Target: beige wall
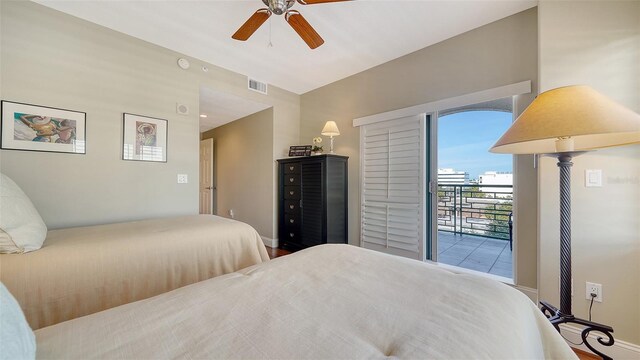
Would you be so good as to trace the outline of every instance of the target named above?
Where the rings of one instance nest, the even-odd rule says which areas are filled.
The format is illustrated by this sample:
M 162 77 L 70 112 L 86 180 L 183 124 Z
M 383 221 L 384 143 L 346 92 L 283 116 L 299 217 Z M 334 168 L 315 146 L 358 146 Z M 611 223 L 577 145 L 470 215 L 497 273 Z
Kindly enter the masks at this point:
M 537 89 L 537 24 L 536 9 L 534 8 L 455 37 L 371 69 L 302 95 L 301 106 L 300 143 L 311 143 L 311 138 L 318 136 L 326 120 L 335 120 L 342 134 L 336 138 L 336 152 L 349 156 L 349 243 L 359 244 L 360 230 L 359 199 L 359 129 L 352 126 L 352 119 L 483 90 L 532 79 L 534 90 Z M 536 229 L 532 220 L 518 225 L 519 250 L 517 275 L 519 284 L 536 288 Z M 520 191 L 536 191 L 535 178 L 531 158 L 524 157 L 518 160 L 517 169 L 524 172 L 529 169 L 526 176 L 520 177 Z M 535 197 L 528 196 L 520 218 L 535 218 Z M 517 100 L 521 111 L 531 100 L 532 96 L 523 96 Z M 525 217 L 527 209 L 531 214 Z
M 278 201 L 277 190 L 278 180 L 278 176 L 276 159 L 287 157 L 289 146 L 301 144 L 298 141 L 300 137 L 301 109 L 300 95 L 291 96 L 287 97 L 288 101 L 280 104 L 277 108 L 279 112 L 277 117 L 274 117 L 273 128 L 273 155 L 271 164 L 272 168 L 272 187 L 274 195 L 272 198 L 272 235 L 266 235 L 272 239 L 277 239 L 278 209 L 277 211 Z
M 640 144 L 597 151 L 575 158 L 572 173 L 572 260 L 574 285 L 573 311 L 578 317 L 587 318 L 589 301 L 585 299 L 585 280 L 603 284 L 604 302 L 593 305 L 593 320 L 613 326 L 615 338 L 640 345 Z M 586 84 L 640 113 L 640 1 L 577 2 L 545 1 L 539 4 L 540 74 L 540 87 L 542 91 L 570 84 Z M 540 231 L 539 252 L 539 293 L 541 298 L 559 304 L 558 284 L 559 268 L 559 209 L 558 170 L 553 158 L 542 158 L 539 172 L 539 225 Z M 584 169 L 603 169 L 603 188 L 584 188 Z
M 273 158 L 270 150 L 274 131 L 273 108 L 265 110 L 201 134 L 203 139 L 212 138 L 214 142 L 215 154 L 215 167 L 217 194 L 217 213 L 222 216 L 229 217 L 229 210 L 234 209 L 235 219 L 251 224 L 261 235 L 268 237 L 273 233 L 272 208 L 274 194 L 272 178 Z
M 273 124 L 299 122 L 299 96 L 272 86 L 267 96 L 247 90 L 246 77 L 209 64 L 209 73 L 200 71 L 201 60 L 191 59 L 192 66 L 187 72 L 177 67 L 176 60 L 183 55 L 70 16 L 31 2 L 2 1 L 0 7 L 1 21 L 0 88 L 2 99 L 70 109 L 87 112 L 87 155 L 77 155 L 0 150 L 0 170 L 15 180 L 31 198 L 50 228 L 54 228 L 184 214 L 198 213 L 198 106 L 200 85 L 273 105 Z M 123 111 L 168 119 L 168 163 L 121 161 L 122 121 Z M 177 102 L 187 104 L 191 110 L 188 116 L 177 115 L 175 111 Z M 189 175 L 189 184 L 177 184 L 176 177 L 178 173 Z M 285 135 L 297 142 L 297 125 Z M 264 144 L 269 154 L 274 153 L 273 139 Z M 275 186 L 272 178 L 268 196 L 272 196 Z

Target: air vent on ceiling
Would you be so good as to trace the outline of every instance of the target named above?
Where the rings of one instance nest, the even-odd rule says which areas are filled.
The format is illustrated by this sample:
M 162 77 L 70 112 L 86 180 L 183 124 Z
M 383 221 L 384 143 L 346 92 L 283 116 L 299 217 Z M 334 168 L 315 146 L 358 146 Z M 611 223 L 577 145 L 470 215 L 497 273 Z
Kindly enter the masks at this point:
M 249 89 L 266 95 L 267 93 L 268 86 L 267 84 L 251 78 L 248 78 L 248 87 Z

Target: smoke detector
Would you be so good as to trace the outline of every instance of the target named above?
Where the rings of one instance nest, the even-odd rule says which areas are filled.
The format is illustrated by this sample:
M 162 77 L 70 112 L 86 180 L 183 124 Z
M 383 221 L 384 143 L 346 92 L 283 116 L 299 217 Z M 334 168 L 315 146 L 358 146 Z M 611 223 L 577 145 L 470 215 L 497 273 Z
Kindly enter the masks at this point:
M 190 62 L 185 58 L 179 58 L 177 62 L 178 66 L 182 69 L 185 70 L 189 69 L 190 65 Z

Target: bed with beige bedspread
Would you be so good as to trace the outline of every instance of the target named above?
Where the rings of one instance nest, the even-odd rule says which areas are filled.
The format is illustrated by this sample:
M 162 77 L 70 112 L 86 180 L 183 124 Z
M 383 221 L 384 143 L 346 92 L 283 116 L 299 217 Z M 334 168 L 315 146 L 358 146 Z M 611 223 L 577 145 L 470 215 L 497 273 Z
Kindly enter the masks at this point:
M 0 279 L 19 302 L 31 327 L 36 329 L 139 300 L 148 298 L 183 286 L 228 273 L 268 260 L 268 255 L 259 235 L 251 226 L 240 222 L 211 215 L 188 216 L 65 229 L 49 231 L 42 249 L 22 254 L 0 254 Z
M 456 274 L 428 264 L 346 245 L 321 245 L 232 273 L 187 286 L 158 296 L 69 321 L 35 331 L 38 359 L 177 359 L 373 359 L 390 357 L 405 359 L 578 359 L 535 305 L 522 293 L 504 284 L 478 276 Z

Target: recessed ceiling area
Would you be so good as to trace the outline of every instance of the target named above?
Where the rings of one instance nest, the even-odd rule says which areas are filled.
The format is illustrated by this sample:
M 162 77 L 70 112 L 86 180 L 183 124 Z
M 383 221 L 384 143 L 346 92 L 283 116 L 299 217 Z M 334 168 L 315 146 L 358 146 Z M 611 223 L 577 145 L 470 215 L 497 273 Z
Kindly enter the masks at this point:
M 173 1 L 84 1 L 36 0 L 41 4 L 149 42 L 210 63 L 232 71 L 252 77 L 298 94 L 304 93 L 481 26 L 536 6 L 537 0 L 422 0 L 362 0 L 309 5 L 295 4 L 292 9 L 298 10 L 325 40 L 324 44 L 313 51 L 304 43 L 282 16 L 273 15 L 246 41 L 233 40 L 231 36 L 257 9 L 265 7 L 261 0 Z
M 206 115 L 206 117 L 200 117 L 200 125 L 199 123 L 200 132 L 204 132 L 269 108 L 272 106 L 261 103 L 217 90 L 209 88 L 201 87 L 200 92 L 199 110 L 201 115 Z

